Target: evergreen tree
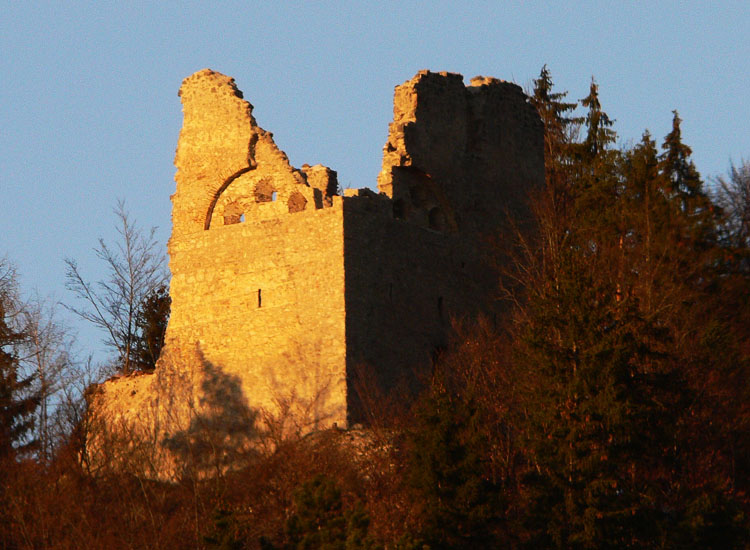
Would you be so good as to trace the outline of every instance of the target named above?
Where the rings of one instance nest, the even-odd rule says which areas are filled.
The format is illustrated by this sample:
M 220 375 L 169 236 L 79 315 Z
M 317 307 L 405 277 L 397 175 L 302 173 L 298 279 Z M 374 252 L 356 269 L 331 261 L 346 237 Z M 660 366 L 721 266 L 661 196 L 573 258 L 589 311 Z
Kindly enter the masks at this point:
M 320 474 L 295 491 L 294 499 L 296 510 L 287 523 L 287 533 L 290 549 L 301 550 L 354 550 L 374 548 L 374 543 L 368 536 L 369 518 L 360 505 L 345 511 L 340 489 L 333 481 Z M 265 548 L 270 548 L 269 542 L 264 541 Z
M 132 361 L 134 369 L 145 371 L 152 371 L 155 367 L 164 344 L 165 335 L 170 313 L 171 299 L 166 285 L 162 285 L 154 290 L 144 298 L 139 306 L 136 318 L 136 336 Z
M 497 548 L 498 533 L 504 509 L 499 486 L 488 473 L 489 443 L 482 428 L 482 416 L 473 399 L 450 394 L 441 382 L 435 382 L 430 393 L 425 397 L 419 409 L 416 426 L 412 434 L 412 448 L 409 467 L 409 479 L 423 505 L 423 526 L 421 537 L 432 549 L 483 548 Z
M 214 550 L 241 550 L 244 546 L 243 542 L 238 536 L 233 513 L 223 509 L 219 509 L 214 512 L 214 528 L 212 534 L 202 537 L 207 549 Z
M 679 117 L 677 110 L 673 111 L 672 131 L 666 136 L 662 147 L 664 151 L 661 157 L 661 168 L 666 177 L 669 184 L 669 192 L 671 196 L 679 200 L 682 211 L 689 215 L 706 206 L 706 196 L 703 191 L 701 178 L 691 159 L 692 152 L 691 148 L 682 142 L 680 125 L 682 121 Z
M 567 149 L 572 140 L 572 135 L 582 119 L 570 116 L 577 106 L 575 102 L 571 103 L 563 101 L 568 92 L 555 92 L 551 74 L 546 65 L 541 68 L 539 78 L 534 80 L 534 89 L 530 101 L 536 108 L 544 125 L 545 135 L 545 159 L 548 169 L 553 169 L 566 161 Z
M 661 413 L 680 409 L 680 379 L 665 359 L 666 334 L 641 316 L 635 301 L 623 299 L 616 282 L 616 262 L 611 261 L 619 252 L 618 247 L 598 241 L 592 254 L 589 233 L 581 247 L 571 247 L 565 265 L 557 266 L 558 280 L 529 303 L 528 320 L 518 341 L 518 360 L 528 367 L 532 383 L 528 399 L 529 421 L 526 431 L 532 464 L 527 482 L 532 504 L 529 516 L 531 547 L 577 548 L 618 547 L 641 547 L 657 533 L 662 518 L 659 506 L 660 465 L 672 459 L 674 419 Z
M 709 462 L 717 466 L 723 444 L 711 419 L 727 417 L 727 425 L 745 425 L 740 408 L 732 421 L 715 407 L 721 402 L 707 393 L 748 395 L 736 374 L 739 364 L 729 351 L 732 346 L 710 345 L 703 335 L 713 322 L 715 294 L 727 278 L 715 272 L 711 237 L 715 222 L 709 205 L 685 209 L 681 195 L 672 192 L 671 176 L 647 132 L 639 145 L 623 153 L 609 147 L 614 135 L 597 131 L 608 118 L 602 112 L 594 85 L 587 103 L 587 137 L 574 173 L 574 214 L 558 223 L 541 220 L 544 226 L 559 229 L 557 240 L 544 235 L 538 247 L 528 246 L 528 262 L 521 267 L 527 291 L 518 320 L 517 359 L 528 369 L 532 383 L 526 399 L 529 416 L 525 429 L 531 467 L 527 482 L 531 506 L 528 515 L 531 547 L 691 547 L 704 545 L 736 547 L 747 529 L 736 498 L 721 475 L 710 475 Z M 736 380 L 734 393 L 724 384 L 706 383 L 715 380 Z M 715 502 L 721 512 L 710 514 L 705 502 Z M 739 442 L 743 439 L 727 433 L 725 439 Z M 564 243 L 552 253 L 550 243 Z
M 664 305 L 664 278 L 667 273 L 672 276 L 672 266 L 667 265 L 665 259 L 673 245 L 670 241 L 670 208 L 668 196 L 664 192 L 665 184 L 659 166 L 657 150 L 650 133 L 645 131 L 640 143 L 622 155 L 619 168 L 621 185 L 620 209 L 623 213 L 620 233 L 624 236 L 622 242 L 622 253 L 628 269 L 623 272 L 638 300 L 642 312 L 648 317 L 660 311 Z
M 690 278 L 695 283 L 700 284 L 705 278 L 704 268 L 716 261 L 715 252 L 719 234 L 719 211 L 712 203 L 703 188 L 703 182 L 691 158 L 692 149 L 682 142 L 680 120 L 677 111 L 673 111 L 673 121 L 672 130 L 666 137 L 662 147 L 663 151 L 659 166 L 665 185 L 664 191 L 673 205 L 670 222 L 674 243 L 673 252 L 683 254 L 683 268 L 686 272 L 690 268 L 700 267 L 701 271 L 694 271 Z
M 589 110 L 585 118 L 586 137 L 582 145 L 583 156 L 584 160 L 590 162 L 595 159 L 613 143 L 616 141 L 616 134 L 611 128 L 614 123 L 602 109 L 600 103 L 597 83 L 592 77 L 590 88 L 589 95 L 581 100 L 581 105 Z
M 546 184 L 547 196 L 550 202 L 548 206 L 559 212 L 564 212 L 568 206 L 570 198 L 570 189 L 571 181 L 570 174 L 572 155 L 575 147 L 574 138 L 583 119 L 572 116 L 572 112 L 576 109 L 577 103 L 564 102 L 567 92 L 559 92 L 553 91 L 554 87 L 550 72 L 546 65 L 543 66 L 538 79 L 534 80 L 534 88 L 530 101 L 536 108 L 544 125 L 545 163 Z
M 586 134 L 585 140 L 577 145 L 575 164 L 572 168 L 573 176 L 575 224 L 589 225 L 596 230 L 609 226 L 620 238 L 619 229 L 621 223 L 619 210 L 615 206 L 620 194 L 620 184 L 617 172 L 619 152 L 611 148 L 616 139 L 616 133 L 612 130 L 613 122 L 603 110 L 599 99 L 598 86 L 592 77 L 589 95 L 581 100 L 581 104 L 588 109 L 584 122 Z M 606 220 L 602 219 L 602 215 L 609 216 Z
M 33 427 L 33 416 L 39 401 L 39 396 L 32 391 L 33 377 L 23 378 L 20 372 L 19 362 L 16 351 L 26 336 L 23 332 L 14 328 L 11 317 L 17 310 L 15 295 L 15 274 L 13 268 L 0 258 L 0 461 L 12 459 L 18 452 L 32 447 L 35 442 L 26 440 Z

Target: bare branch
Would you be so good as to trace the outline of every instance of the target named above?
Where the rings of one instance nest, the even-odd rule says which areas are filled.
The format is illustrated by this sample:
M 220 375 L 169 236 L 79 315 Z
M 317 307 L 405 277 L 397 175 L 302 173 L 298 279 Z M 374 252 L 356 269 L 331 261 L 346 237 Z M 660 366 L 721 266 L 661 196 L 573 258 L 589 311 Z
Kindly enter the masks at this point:
M 129 216 L 124 201 L 119 200 L 114 210 L 117 219 L 116 228 L 120 238 L 112 245 L 100 238 L 94 253 L 105 264 L 108 275 L 95 283 L 88 282 L 82 275 L 75 260 L 66 258 L 66 286 L 83 305 L 79 307 L 68 305 L 64 306 L 83 319 L 91 323 L 105 333 L 105 344 L 117 353 L 117 360 L 123 373 L 127 374 L 131 371 L 132 356 L 137 335 L 136 316 L 139 307 L 145 298 L 168 281 L 164 255 L 160 250 L 160 246 L 155 237 L 156 227 L 144 232 Z

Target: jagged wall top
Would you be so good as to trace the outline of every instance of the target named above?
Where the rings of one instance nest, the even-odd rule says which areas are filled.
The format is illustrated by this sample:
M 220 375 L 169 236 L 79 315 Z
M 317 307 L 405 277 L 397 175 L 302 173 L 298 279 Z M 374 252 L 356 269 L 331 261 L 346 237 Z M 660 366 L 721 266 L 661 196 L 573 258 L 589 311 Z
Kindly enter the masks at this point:
M 384 148 L 382 169 L 378 177 L 378 189 L 394 199 L 394 210 L 399 217 L 436 229 L 493 232 L 501 215 L 510 212 L 520 214 L 525 207 L 526 193 L 543 183 L 544 173 L 542 125 L 537 112 L 519 86 L 490 77 L 476 77 L 465 87 L 462 74 L 420 71 L 411 79 L 394 88 L 394 120 L 389 126 L 389 135 Z
M 243 99 L 232 78 L 205 68 L 185 79 L 180 89 L 184 118 L 175 158 L 177 190 L 173 198 L 173 238 L 191 234 L 218 225 L 237 222 L 246 214 L 260 217 L 273 209 L 260 210 L 259 204 L 279 200 L 278 208 L 303 209 L 310 202 L 321 208 L 331 187 L 335 190 L 335 173 L 323 167 L 307 167 L 301 172 L 291 166 L 287 157 L 274 143 L 272 134 L 258 126 L 252 114 L 252 105 Z M 314 187 L 307 183 L 309 173 Z

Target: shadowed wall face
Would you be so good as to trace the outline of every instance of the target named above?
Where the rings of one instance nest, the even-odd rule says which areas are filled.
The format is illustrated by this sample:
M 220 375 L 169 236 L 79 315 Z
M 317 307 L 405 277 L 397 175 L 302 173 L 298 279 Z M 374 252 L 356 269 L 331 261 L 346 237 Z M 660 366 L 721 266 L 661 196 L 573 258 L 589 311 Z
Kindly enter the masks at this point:
M 453 319 L 496 313 L 497 277 L 486 260 L 491 239 L 502 238 L 509 216 L 528 219 L 527 195 L 544 184 L 543 127 L 537 113 L 518 86 L 492 78 L 476 77 L 465 87 L 461 75 L 423 71 L 395 89 L 394 120 L 390 125 L 378 182 L 380 197 L 360 193 L 345 202 L 344 221 L 348 382 L 363 368 L 371 370 L 371 377 L 386 394 L 403 381 L 428 377 L 434 352 L 445 344 Z M 351 388 L 348 403 L 351 421 L 368 415 L 359 410 L 355 388 Z

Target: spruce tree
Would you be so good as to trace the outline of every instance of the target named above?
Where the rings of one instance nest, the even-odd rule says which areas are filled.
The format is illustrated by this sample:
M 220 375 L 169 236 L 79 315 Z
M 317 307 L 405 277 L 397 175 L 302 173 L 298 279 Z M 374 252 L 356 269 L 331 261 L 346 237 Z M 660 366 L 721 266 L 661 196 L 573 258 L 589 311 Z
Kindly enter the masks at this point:
M 683 212 L 690 214 L 701 207 L 705 206 L 706 196 L 703 191 L 701 179 L 691 158 L 692 149 L 682 142 L 681 127 L 682 122 L 676 109 L 673 113 L 672 130 L 666 137 L 662 146 L 664 152 L 661 158 L 661 169 L 666 176 L 669 184 L 669 191 L 672 197 L 678 198 Z
M 30 449 L 34 443 L 26 438 L 33 428 L 33 415 L 39 402 L 39 396 L 32 391 L 33 378 L 29 376 L 24 378 L 19 371 L 19 361 L 15 350 L 25 336 L 22 332 L 14 329 L 8 322 L 8 297 L 0 291 L 0 461 L 11 459 L 20 451 Z
M 621 232 L 624 236 L 622 244 L 623 253 L 629 268 L 622 274 L 629 278 L 632 289 L 644 315 L 649 316 L 658 311 L 664 304 L 664 276 L 673 272 L 671 268 L 665 269 L 665 255 L 672 247 L 668 228 L 670 223 L 670 206 L 668 196 L 664 192 L 665 185 L 663 177 L 659 170 L 658 154 L 655 143 L 647 130 L 643 135 L 640 143 L 622 154 L 620 168 L 622 224 Z
M 586 139 L 574 167 L 574 214 L 560 223 L 543 222 L 561 232 L 558 240 L 545 238 L 523 267 L 527 290 L 518 319 L 517 360 L 530 371 L 530 389 L 525 398 L 529 414 L 525 432 L 531 467 L 526 481 L 531 505 L 527 516 L 531 547 L 585 548 L 608 547 L 735 547 L 747 531 L 737 498 L 725 480 L 736 476 L 730 468 L 711 473 L 724 459 L 722 438 L 738 443 L 747 440 L 716 425 L 747 425 L 747 414 L 730 405 L 719 415 L 715 395 L 748 395 L 734 347 L 710 342 L 711 333 L 729 334 L 714 304 L 727 278 L 716 272 L 712 237 L 716 222 L 709 204 L 685 208 L 682 195 L 672 191 L 673 181 L 648 132 L 637 146 L 624 153 L 611 148 L 612 134 L 597 131 L 608 118 L 601 110 L 596 89 L 591 89 Z M 748 456 L 743 444 L 734 446 L 733 457 Z M 549 252 L 550 243 L 562 243 L 553 254 Z M 710 422 L 725 417 L 727 423 Z
M 572 185 L 574 198 L 573 217 L 569 222 L 577 226 L 581 235 L 587 226 L 594 236 L 599 231 L 599 237 L 603 237 L 602 230 L 609 229 L 609 237 L 619 240 L 623 235 L 621 212 L 618 202 L 621 193 L 619 177 L 617 171 L 621 153 L 612 147 L 617 137 L 612 127 L 614 123 L 602 108 L 599 97 L 598 86 L 592 77 L 589 95 L 581 100 L 581 104 L 589 109 L 583 123 L 586 134 L 584 142 L 576 144 L 576 153 L 574 163 L 571 169 L 574 175 L 574 180 Z M 596 245 L 592 242 L 586 246 Z
M 162 285 L 154 290 L 144 298 L 138 308 L 136 319 L 136 335 L 132 360 L 134 369 L 144 371 L 153 371 L 162 350 L 171 308 L 171 299 L 166 285 Z
M 545 135 L 545 160 L 548 168 L 553 169 L 566 161 L 567 146 L 571 141 L 571 134 L 582 119 L 570 116 L 577 106 L 575 102 L 564 102 L 567 92 L 555 92 L 551 74 L 546 65 L 541 68 L 539 78 L 534 80 L 534 89 L 530 101 L 536 108 L 544 125 Z
M 679 381 L 665 364 L 666 334 L 641 316 L 634 301 L 622 299 L 622 289 L 615 284 L 618 247 L 604 241 L 596 241 L 593 255 L 590 233 L 580 247 L 571 247 L 563 265 L 557 266 L 557 280 L 529 303 L 528 319 L 517 345 L 518 360 L 528 366 L 531 385 L 528 401 L 529 419 L 526 434 L 532 462 L 527 481 L 532 505 L 528 518 L 532 547 L 578 548 L 611 547 L 641 547 L 656 531 L 662 516 L 658 506 L 658 482 L 648 484 L 649 470 L 670 457 L 674 422 L 660 413 L 680 409 Z
M 499 486 L 488 473 L 489 444 L 482 426 L 482 415 L 474 400 L 467 396 L 451 395 L 441 381 L 435 381 L 431 390 L 423 399 L 418 410 L 416 426 L 411 436 L 412 447 L 409 466 L 409 480 L 423 506 L 423 525 L 421 537 L 432 549 L 485 548 L 496 548 L 498 543 L 498 530 L 505 511 Z
M 616 140 L 616 134 L 611 128 L 614 123 L 602 109 L 599 98 L 598 85 L 592 76 L 590 87 L 589 95 L 581 100 L 581 105 L 589 110 L 585 118 L 586 137 L 582 145 L 583 156 L 584 160 L 590 161 L 596 158 Z
M 577 102 L 564 102 L 567 92 L 554 91 L 554 84 L 549 70 L 545 64 L 542 68 L 538 79 L 534 80 L 534 87 L 530 102 L 535 106 L 544 125 L 545 163 L 546 186 L 547 196 L 550 202 L 549 207 L 558 212 L 563 212 L 569 207 L 570 197 L 571 176 L 570 172 L 572 156 L 575 148 L 574 137 L 580 124 L 583 119 L 571 115 L 577 106 Z
M 320 474 L 304 484 L 295 492 L 294 499 L 296 511 L 287 522 L 288 548 L 296 550 L 364 550 L 375 547 L 373 540 L 368 535 L 369 519 L 360 504 L 345 510 L 340 489 L 335 482 Z M 267 549 L 271 547 L 268 542 L 264 542 Z

